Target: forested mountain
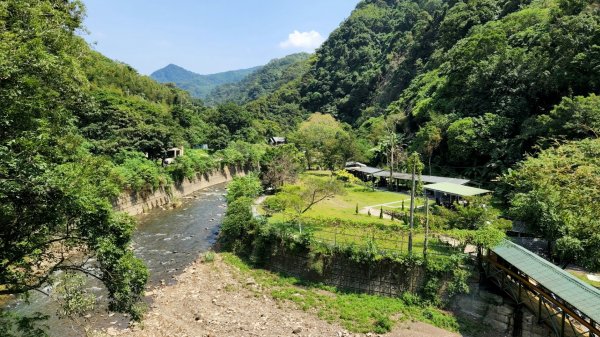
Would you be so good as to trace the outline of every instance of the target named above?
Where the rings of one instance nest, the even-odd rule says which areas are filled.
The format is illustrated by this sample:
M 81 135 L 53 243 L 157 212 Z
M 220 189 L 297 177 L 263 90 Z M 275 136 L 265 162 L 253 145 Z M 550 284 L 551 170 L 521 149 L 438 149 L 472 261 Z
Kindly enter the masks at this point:
M 404 115 L 397 128 L 411 147 L 427 155 L 431 152 L 436 170 L 471 176 L 482 182 L 488 181 L 518 161 L 537 144 L 546 145 L 545 139 L 575 139 L 598 135 L 598 99 L 594 94 L 600 93 L 600 11 L 596 1 L 577 0 L 529 1 L 502 0 L 448 1 L 366 0 L 360 3 L 350 17 L 335 31 L 317 52 L 308 72 L 295 87 L 288 87 L 286 95 L 275 94 L 261 100 L 260 111 L 270 111 L 274 115 L 303 115 L 308 112 L 330 113 L 353 126 L 375 146 L 380 138 L 374 133 L 389 115 Z
M 260 69 L 250 74 L 239 82 L 222 85 L 216 88 L 206 97 L 205 102 L 209 104 L 228 102 L 233 102 L 238 104 L 242 104 L 248 102 L 275 91 L 284 85 L 304 75 L 308 69 L 308 59 L 310 55 L 306 53 L 297 53 L 278 59 L 274 59 Z
M 206 75 L 201 75 L 190 71 L 176 65 L 171 64 L 151 74 L 153 79 L 161 83 L 173 83 L 178 87 L 189 92 L 195 98 L 205 99 L 213 90 L 219 86 L 227 84 L 237 83 L 251 74 L 262 68 L 261 66 L 251 68 Z

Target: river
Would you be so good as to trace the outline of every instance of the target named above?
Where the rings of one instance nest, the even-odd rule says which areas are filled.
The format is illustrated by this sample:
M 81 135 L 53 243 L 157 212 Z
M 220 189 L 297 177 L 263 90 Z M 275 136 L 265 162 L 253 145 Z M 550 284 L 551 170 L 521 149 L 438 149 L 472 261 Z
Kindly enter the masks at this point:
M 175 283 L 175 277 L 202 254 L 210 249 L 216 241 L 226 208 L 225 193 L 225 183 L 200 191 L 185 199 L 181 208 L 166 210 L 156 209 L 144 215 L 139 217 L 139 226 L 133 237 L 133 247 L 136 255 L 144 261 L 150 270 L 149 289 L 162 284 L 169 285 Z M 108 314 L 106 307 L 106 293 L 98 282 L 94 279 L 89 278 L 87 285 L 89 290 L 97 293 L 99 301 L 96 311 L 88 318 L 83 318 L 77 323 L 58 319 L 56 315 L 57 309 L 56 303 L 46 296 L 36 292 L 32 292 L 28 303 L 22 300 L 16 301 L 9 305 L 10 310 L 23 314 L 31 314 L 37 312 L 51 316 L 46 323 L 50 337 L 85 336 L 83 326 L 87 326 L 93 330 L 112 326 L 125 329 L 128 325 L 128 320 L 123 314 Z M 51 287 L 46 287 L 45 291 L 52 292 Z M 146 302 L 151 306 L 151 300 L 147 297 Z

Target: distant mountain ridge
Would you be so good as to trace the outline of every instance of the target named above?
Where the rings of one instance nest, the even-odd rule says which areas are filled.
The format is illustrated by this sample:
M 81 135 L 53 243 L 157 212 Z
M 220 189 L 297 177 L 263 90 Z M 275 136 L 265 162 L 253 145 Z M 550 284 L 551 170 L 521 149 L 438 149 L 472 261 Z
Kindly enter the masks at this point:
M 161 83 L 173 83 L 178 87 L 189 92 L 195 98 L 205 99 L 215 88 L 221 85 L 236 83 L 262 68 L 262 66 L 218 73 L 205 75 L 198 74 L 181 67 L 170 63 L 169 65 L 151 74 L 150 77 Z
M 296 53 L 284 57 L 271 60 L 267 65 L 249 75 L 239 82 L 220 85 L 209 94 L 206 99 L 206 104 L 217 104 L 227 102 L 233 102 L 239 104 L 243 104 L 257 99 L 274 92 L 286 84 L 304 75 L 309 69 L 309 59 L 311 54 L 305 53 Z

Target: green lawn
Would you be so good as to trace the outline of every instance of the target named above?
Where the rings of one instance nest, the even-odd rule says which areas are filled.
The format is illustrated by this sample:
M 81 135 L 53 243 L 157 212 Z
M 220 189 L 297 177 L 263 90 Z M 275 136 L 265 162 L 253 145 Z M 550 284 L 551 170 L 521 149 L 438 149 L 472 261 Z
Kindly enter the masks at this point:
M 593 286 L 600 289 L 600 282 L 590 280 L 589 278 L 588 280 L 586 273 L 576 271 L 572 270 L 569 270 L 569 274 L 570 273 L 576 277 L 584 282 Z
M 315 206 L 302 216 L 306 219 L 338 219 L 352 222 L 358 226 L 339 228 L 325 224 L 312 226 L 315 238 L 329 244 L 336 245 L 349 245 L 366 246 L 370 238 L 380 250 L 403 253 L 408 253 L 408 228 L 404 228 L 403 220 L 379 219 L 380 209 L 403 212 L 402 201 L 404 201 L 404 212 L 409 213 L 410 199 L 409 194 L 369 189 L 360 185 L 350 185 L 345 187 L 345 193 L 323 201 Z M 429 251 L 433 255 L 437 253 L 447 255 L 452 249 L 435 238 L 429 238 Z M 424 234 L 417 231 L 413 235 L 413 252 L 419 255 L 423 253 Z M 327 171 L 311 171 L 302 176 L 329 177 L 331 173 Z M 289 220 L 284 214 L 275 214 L 270 218 L 270 222 L 281 222 Z M 364 213 L 366 207 L 372 208 L 371 216 L 364 214 L 356 214 L 356 205 Z M 416 203 L 417 207 L 424 204 L 424 198 L 417 198 Z M 388 229 L 381 229 L 382 225 L 387 228 L 395 225 L 396 230 Z M 260 209 L 258 213 L 265 214 Z
M 368 224 L 398 224 L 402 222 L 398 220 L 392 221 L 388 219 L 379 219 L 379 209 L 390 210 L 398 212 L 402 212 L 402 201 L 404 201 L 404 212 L 409 212 L 410 200 L 410 195 L 403 193 L 376 190 L 372 190 L 360 185 L 350 185 L 345 188 L 345 194 L 336 196 L 326 200 L 314 206 L 303 216 L 314 218 L 335 218 Z M 327 171 L 312 171 L 304 174 L 303 176 L 310 176 L 325 177 L 330 176 L 331 173 Z M 371 207 L 375 209 L 369 217 L 367 214 L 356 214 L 356 208 L 357 204 L 360 211 L 366 207 Z M 273 216 L 273 221 L 281 221 L 285 219 L 282 214 L 277 214 Z M 424 205 L 424 198 L 416 198 L 416 207 Z M 383 204 L 391 204 L 386 206 Z

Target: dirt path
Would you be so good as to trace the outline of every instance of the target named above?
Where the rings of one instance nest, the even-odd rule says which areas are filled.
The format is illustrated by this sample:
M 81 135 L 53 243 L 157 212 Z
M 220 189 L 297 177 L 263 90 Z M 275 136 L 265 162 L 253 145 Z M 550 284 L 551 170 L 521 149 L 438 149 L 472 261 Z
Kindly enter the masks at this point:
M 151 293 L 156 300 L 140 326 L 121 331 L 110 329 L 106 333 L 111 336 L 154 337 L 198 337 L 271 336 L 329 336 L 333 337 L 356 336 L 378 336 L 374 334 L 351 334 L 338 325 L 325 322 L 314 315 L 297 309 L 291 303 L 274 301 L 266 292 L 262 296 L 260 287 L 251 280 L 244 280 L 239 270 L 221 261 L 219 255 L 213 263 L 196 262 L 178 277 L 177 285 L 159 288 Z M 385 336 L 396 337 L 453 337 L 460 336 L 423 323 L 406 323 Z
M 368 214 L 370 210 L 371 216 L 379 217 L 381 211 L 381 207 L 387 207 L 400 209 L 403 202 L 409 205 L 410 201 L 410 197 L 409 199 L 405 199 L 387 203 L 369 206 L 366 206 L 359 210 L 360 215 L 361 214 Z M 391 220 L 391 216 L 386 214 L 383 214 L 383 218 L 386 219 Z

